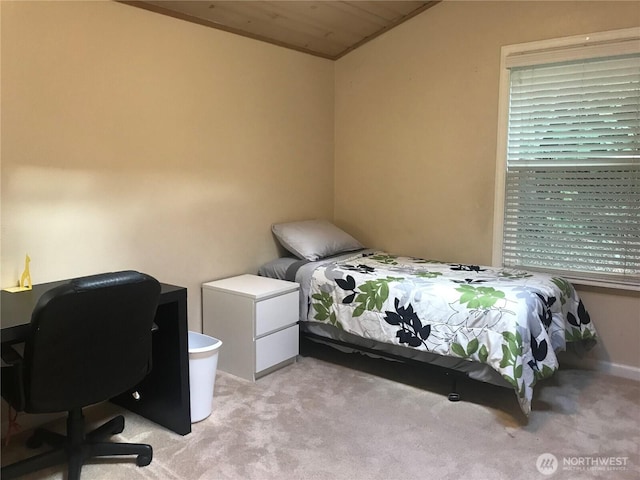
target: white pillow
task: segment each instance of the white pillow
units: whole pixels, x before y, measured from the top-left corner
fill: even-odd
[[[301,259],[313,261],[343,252],[347,252],[364,248],[362,244],[350,235],[326,220],[308,220],[304,221],[276,224],[272,225],[272,231],[283,247]]]

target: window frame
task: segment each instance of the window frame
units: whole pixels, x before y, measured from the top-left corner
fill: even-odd
[[[510,83],[510,68],[517,66],[524,66],[550,63],[573,59],[590,58],[606,55],[612,55],[637,51],[640,44],[640,26],[625,29],[602,32],[503,46],[501,50],[498,111],[496,166],[493,230],[492,266],[503,266],[503,228],[504,218],[507,159]],[[573,277],[569,274],[563,274],[564,277],[576,284],[640,291],[640,285],[605,281],[607,280],[585,278],[581,276]]]

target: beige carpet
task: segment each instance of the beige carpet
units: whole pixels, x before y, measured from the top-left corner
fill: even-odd
[[[321,350],[318,357],[300,357],[298,362],[252,383],[218,371],[212,416],[194,425],[192,434],[182,437],[127,411],[125,431],[117,437],[123,441],[152,443],[155,455],[152,464],[140,469],[132,461],[122,464],[103,459],[83,467],[83,479],[110,480],[163,479],[327,479],[403,479],[581,479],[585,478],[640,479],[640,387],[639,383],[579,370],[565,370],[538,386],[532,414],[527,423],[511,391],[468,380],[458,384],[463,401],[455,404],[447,400],[449,381],[439,375],[425,378],[425,374],[381,360],[366,359],[358,355],[324,354]],[[20,445],[25,438],[13,437],[10,447],[2,447],[2,465],[31,452]],[[97,422],[121,410],[107,403],[91,409],[86,417]],[[61,467],[30,475],[30,479],[64,479]],[[615,470],[601,463],[613,461]],[[539,473],[538,464],[547,475]]]

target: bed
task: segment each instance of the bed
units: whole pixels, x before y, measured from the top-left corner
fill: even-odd
[[[571,283],[562,278],[545,274],[511,269],[445,262],[392,254],[378,250],[364,248],[358,241],[329,222],[316,220],[273,225],[273,232],[280,243],[291,254],[262,265],[258,274],[300,283],[300,330],[303,335],[387,356],[425,363],[461,373],[475,379],[513,389],[524,415],[530,414],[533,389],[537,381],[551,376],[559,367],[557,352],[571,348],[583,351],[596,344],[597,334],[586,309]]]

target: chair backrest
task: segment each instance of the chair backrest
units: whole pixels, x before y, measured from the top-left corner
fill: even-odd
[[[39,300],[32,314],[30,334],[25,344],[24,369],[26,411],[32,413],[44,413],[66,411],[106,400],[134,387],[149,372],[151,359],[152,328],[161,288],[157,280],[145,274],[132,271],[122,271],[74,279],[43,294]]]

